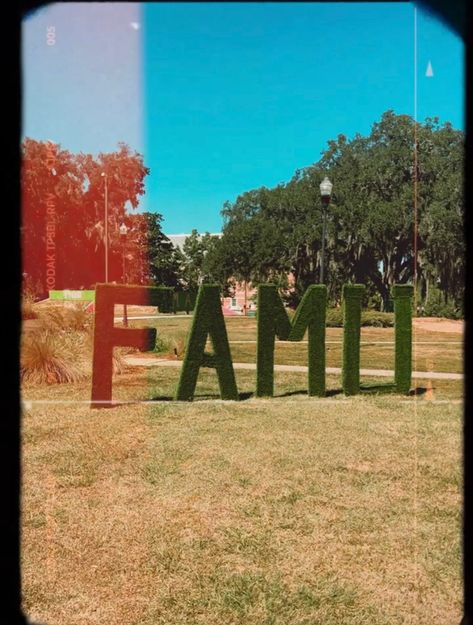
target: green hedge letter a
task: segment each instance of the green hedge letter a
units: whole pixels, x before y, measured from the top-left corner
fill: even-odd
[[[188,340],[182,369],[175,400],[188,401],[193,399],[200,367],[208,367],[216,369],[218,377],[221,398],[228,400],[239,400],[230,351],[220,299],[219,287],[215,285],[202,285],[198,293],[191,330]],[[210,335],[214,353],[204,352],[208,335]]]
[[[258,294],[257,331],[257,384],[256,395],[261,397],[266,396],[273,397],[274,385],[274,357],[275,335],[281,340],[296,341],[301,341],[307,328],[308,330],[308,391],[310,396],[324,396],[326,391],[325,380],[325,330],[327,291],[326,285],[311,285],[305,293],[298,307],[291,323],[281,299],[278,294],[276,286],[269,284],[259,285]]]

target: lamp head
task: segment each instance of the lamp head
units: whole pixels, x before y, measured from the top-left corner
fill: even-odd
[[[332,184],[327,176],[325,176],[324,180],[321,182],[320,187],[321,196],[324,197],[330,197],[332,192],[333,184]]]

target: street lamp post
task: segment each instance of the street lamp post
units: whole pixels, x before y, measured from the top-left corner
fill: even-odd
[[[128,229],[124,221],[120,226],[119,230],[122,247],[122,280],[123,284],[126,284],[125,261],[125,245]],[[123,304],[123,325],[128,328],[127,304]]]
[[[108,182],[107,175],[104,171],[100,174],[104,179],[104,206],[105,210],[104,225],[104,239],[105,261],[105,282],[108,283],[108,228]]]
[[[321,253],[320,276],[320,284],[324,284],[324,270],[325,250],[326,228],[326,218],[327,208],[330,202],[331,194],[333,186],[326,175],[324,179],[320,185],[320,189],[322,204],[322,242]]]

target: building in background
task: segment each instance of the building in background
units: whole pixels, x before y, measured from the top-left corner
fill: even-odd
[[[238,316],[248,314],[252,315],[256,314],[256,298],[257,290],[249,283],[242,282],[236,284],[231,296],[227,297],[222,297],[222,307],[224,316]],[[166,234],[167,238],[171,241],[173,246],[183,252],[184,245],[186,238],[190,236],[190,233],[181,233],[177,234]],[[210,233],[212,236],[221,237],[223,233]]]

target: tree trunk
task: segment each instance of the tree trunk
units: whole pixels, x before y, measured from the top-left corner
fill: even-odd
[[[384,313],[388,307],[389,297],[389,287],[385,285],[384,277],[384,273],[382,278],[377,271],[376,273],[371,273],[370,277],[380,294],[382,299],[381,309]]]

